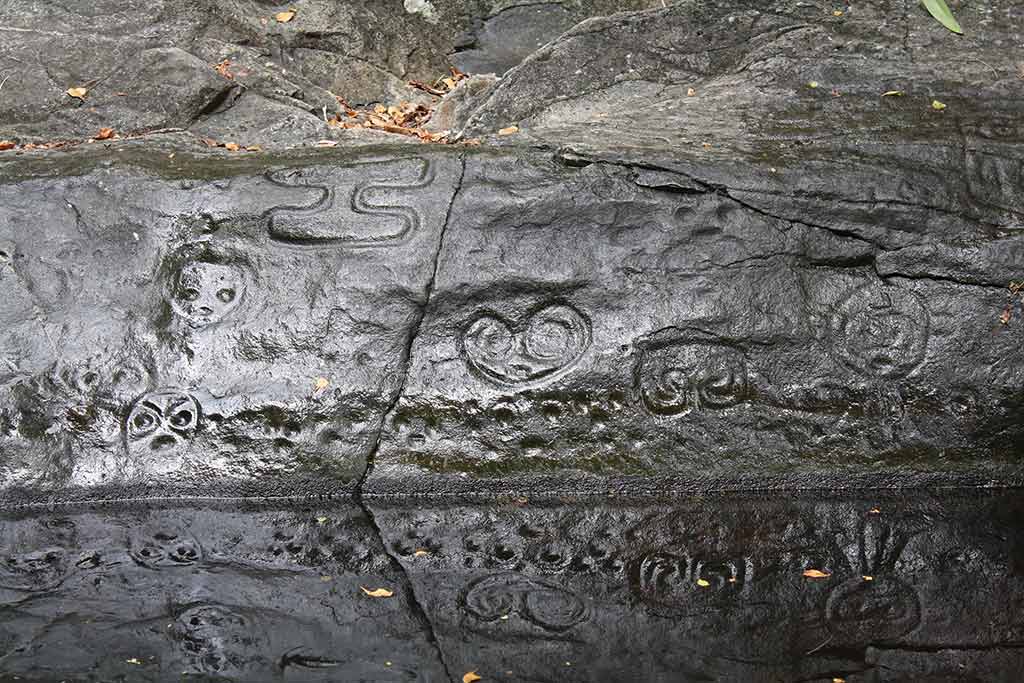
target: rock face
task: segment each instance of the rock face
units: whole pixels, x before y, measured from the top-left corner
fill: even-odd
[[[274,16],[287,7],[265,0],[100,0],[86,4],[5,2],[0,12],[0,138],[34,142],[93,136],[102,127],[112,127],[123,135],[173,127],[246,145],[284,146],[331,135],[323,116],[341,110],[337,97],[352,105],[388,103],[417,96],[405,85],[408,80],[432,81],[447,74],[450,63],[478,73],[503,73],[548,41],[587,17],[662,5],[659,0],[606,0],[531,4],[478,0],[367,0],[339,3],[329,0],[302,0],[290,21],[281,24]],[[66,90],[84,86],[89,91],[84,101],[67,96]]]
[[[783,0],[755,10],[722,0],[592,18],[554,36],[590,12],[559,5],[454,9],[454,5],[407,2],[399,14],[343,19],[346,9],[313,3],[282,24],[263,6],[228,3],[208,12],[167,3],[156,14],[176,18],[150,32],[152,16],[131,5],[113,19],[98,8],[80,25],[101,37],[124,29],[140,50],[128,63],[97,47],[97,54],[133,72],[110,80],[170,89],[157,108],[141,86],[105,104],[97,83],[79,112],[48,110],[43,119],[13,109],[14,130],[80,133],[131,109],[118,127],[184,125],[187,133],[79,146],[61,154],[6,152],[0,164],[0,241],[4,363],[0,396],[0,490],[4,503],[193,495],[639,491],[656,489],[1022,483],[1024,372],[1018,279],[1024,278],[1023,83],[1007,48],[1022,41],[1012,2],[963,10],[973,58],[937,65],[955,38],[928,18],[875,1],[844,10]],[[301,109],[268,86],[218,73],[210,41],[231,39],[241,55],[281,40],[275,69],[294,57],[309,71],[340,39],[327,26],[377,26],[405,45],[410,22],[426,22],[440,52],[508,71],[502,79],[470,79],[440,107],[444,121],[480,145],[373,144],[385,133],[352,133],[340,147],[223,156],[187,136],[214,134],[218,110],[256,128],[268,117],[293,146],[320,138],[321,124],[291,119]],[[24,9],[12,14],[10,52],[44,40],[43,11],[57,46],[74,21],[55,10]],[[421,54],[391,74],[421,77],[434,63]],[[523,61],[523,46],[551,40]],[[350,58],[370,43],[347,41]]]
[[[383,158],[362,156],[353,165],[321,162],[241,168],[207,177],[182,167],[186,177],[157,177],[140,168],[101,162],[85,170],[53,169],[53,175],[2,186],[4,353],[2,479],[13,498],[37,499],[109,496],[328,494],[350,489],[363,473],[385,413],[401,387],[404,357],[433,272],[433,257],[462,165],[453,155],[421,154]]]

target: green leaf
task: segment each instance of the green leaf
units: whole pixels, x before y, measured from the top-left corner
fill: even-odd
[[[959,34],[963,33],[961,26],[953,15],[945,0],[923,0],[923,4],[929,13],[945,27],[952,32]]]

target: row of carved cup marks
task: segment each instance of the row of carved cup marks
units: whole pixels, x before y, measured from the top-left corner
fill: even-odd
[[[230,470],[239,465],[234,454],[244,453],[250,470],[288,468],[300,453],[327,466],[336,454],[364,449],[372,439],[370,434],[376,426],[374,407],[353,402],[334,405],[336,396],[326,400],[317,396],[296,405],[254,401],[242,396],[214,399],[205,392],[177,386],[159,386],[151,353],[140,343],[129,341],[123,350],[74,363],[54,364],[47,371],[11,386],[0,404],[0,429],[11,446],[4,469],[14,478],[30,477],[37,466],[38,448],[77,457],[69,483],[85,484],[106,483],[136,475],[173,474],[190,462],[193,467]],[[97,459],[92,454],[111,454]]]
[[[28,593],[43,593],[54,590],[73,575],[85,572],[102,573],[114,567],[121,571],[133,567],[146,573],[197,567],[225,571],[232,566],[250,570],[290,570],[320,574],[326,571],[360,574],[383,572],[390,567],[373,531],[360,513],[343,507],[301,512],[175,512],[145,516],[75,516],[9,521],[2,525],[6,540],[0,565],[0,589]]]
[[[522,390],[543,386],[573,371],[592,343],[592,324],[587,316],[567,300],[552,300],[524,310],[519,316],[510,318],[491,311],[478,312],[463,328],[459,344],[460,352],[471,372],[484,381],[507,389]],[[880,380],[903,378],[924,361],[929,335],[929,316],[918,295],[897,287],[870,283],[851,289],[831,311],[828,337],[834,358],[857,375]],[[694,336],[663,339],[639,343],[640,357],[636,369],[636,386],[644,407],[655,415],[677,415],[693,411],[726,409],[746,400],[752,395],[747,355],[740,346]]]

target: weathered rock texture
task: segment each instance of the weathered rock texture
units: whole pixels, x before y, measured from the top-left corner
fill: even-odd
[[[406,87],[407,80],[433,81],[455,64],[474,73],[502,73],[585,17],[661,5],[657,0],[518,3],[505,0],[403,0],[345,2],[306,0],[291,5],[297,11],[292,20],[281,24],[273,17],[289,7],[264,0],[105,0],[85,3],[32,3],[4,0],[0,11],[0,138],[39,141],[93,136],[100,127],[113,127],[123,135],[167,128],[187,129],[204,136],[232,139],[241,144],[283,145],[330,136],[323,116],[341,111],[337,96],[353,106],[414,98],[417,92]],[[85,86],[89,92],[84,102],[67,96],[66,89]]]
[[[79,83],[94,58],[112,62],[83,105],[56,90],[54,107],[16,103],[0,120],[34,135],[182,125],[188,133],[84,145],[61,154],[9,151],[0,160],[3,374],[0,389],[0,494],[4,504],[125,497],[420,493],[638,491],[653,489],[1023,483],[1024,346],[1020,343],[1021,299],[1009,286],[1024,277],[1024,84],[1013,48],[1022,46],[1020,7],[1010,1],[960,8],[968,39],[953,37],[910,3],[866,2],[841,11],[822,3],[775,2],[755,9],[722,0],[590,18],[520,61],[520,50],[605,5],[480,8],[409,3],[410,13],[379,8],[346,20],[350,7],[311,3],[282,25],[268,6],[232,3],[93,9],[76,24],[65,10],[17,6],[0,30],[13,37],[2,49],[43,65],[76,25],[96,40],[56,83]],[[350,67],[374,56],[401,77],[425,77],[444,53],[509,72],[499,80],[474,79],[446,102],[445,120],[481,145],[374,145],[384,133],[352,133],[339,148],[252,154],[196,153],[195,140],[230,102],[232,116],[261,118],[273,87],[224,77],[210,66],[228,54],[209,50],[218,41],[277,69],[294,57],[306,79],[317,58]],[[324,128],[316,118],[310,128],[288,126],[287,145],[317,140]],[[277,97],[278,123],[303,107]],[[408,38],[416,21],[431,26],[422,45]],[[25,90],[23,68],[2,92]],[[104,47],[114,34],[132,60]],[[456,28],[476,31],[477,43],[452,37]],[[122,86],[118,69],[129,69],[139,87]],[[325,75],[308,82],[336,95]],[[519,32],[507,51],[495,36]],[[362,30],[362,42],[330,26]],[[143,87],[179,89],[150,98]]]

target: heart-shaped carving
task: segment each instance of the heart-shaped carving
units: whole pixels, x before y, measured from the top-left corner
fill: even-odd
[[[567,371],[582,355],[590,344],[590,325],[582,314],[568,304],[551,304],[535,310],[514,324],[495,314],[486,313],[479,316],[465,329],[462,339],[462,347],[465,358],[470,367],[486,379],[498,384],[519,386],[549,380]]]

